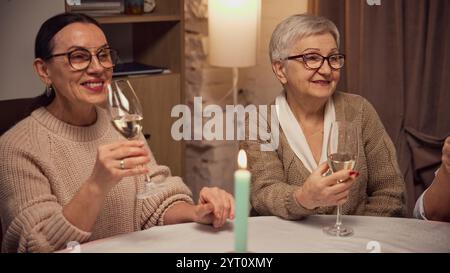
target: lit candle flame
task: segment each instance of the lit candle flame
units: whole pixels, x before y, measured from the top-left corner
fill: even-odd
[[[238,165],[240,169],[246,169],[247,167],[247,159],[245,151],[241,149],[238,154]]]

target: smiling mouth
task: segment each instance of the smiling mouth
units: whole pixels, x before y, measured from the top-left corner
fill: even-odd
[[[104,82],[102,81],[97,81],[93,82],[85,82],[81,84],[82,86],[91,91],[95,92],[99,92],[103,91]]]
[[[325,80],[315,80],[317,81],[312,81],[313,83],[321,85],[328,85],[332,82],[331,81]]]

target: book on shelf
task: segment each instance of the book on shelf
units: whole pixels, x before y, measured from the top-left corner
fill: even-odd
[[[74,10],[105,10],[116,9],[120,9],[122,6],[120,2],[102,2],[98,3],[88,3],[77,5],[75,5],[71,6],[71,9]]]
[[[73,11],[76,13],[82,13],[88,15],[92,17],[110,16],[111,16],[123,14],[123,12],[121,11],[106,10],[104,11]]]
[[[134,75],[149,74],[158,74],[167,73],[168,69],[163,67],[154,66],[140,63],[138,62],[125,62],[127,63],[122,63],[116,64],[114,68],[113,69],[113,77],[120,76]]]
[[[96,1],[88,0],[81,0],[80,3],[68,6],[69,12],[92,14],[117,14],[122,13],[124,9],[123,6],[122,1],[118,0],[114,1],[108,0],[110,1],[102,1],[94,0]]]

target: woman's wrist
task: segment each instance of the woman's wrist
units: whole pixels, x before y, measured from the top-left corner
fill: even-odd
[[[311,210],[315,208],[314,204],[311,203],[313,202],[309,202],[307,196],[305,195],[303,187],[300,187],[294,194],[294,196],[299,204],[305,208]]]
[[[84,186],[89,195],[90,195],[94,198],[104,198],[107,194],[109,190],[102,187],[96,181],[91,178],[89,178],[84,184]]]
[[[196,206],[183,201],[175,204],[169,208],[167,210],[164,216],[164,224],[166,225],[182,223],[191,222],[195,222],[197,221],[196,210]]]
[[[189,204],[187,203],[188,207],[189,205],[188,216],[189,222],[197,222],[199,221],[197,213],[196,205],[194,204]]]
[[[184,212],[181,214],[185,216],[183,217],[181,217],[180,220],[181,223],[186,222],[195,222],[197,218],[196,215],[196,205],[192,204],[183,201],[173,205],[175,206],[179,206],[179,209]]]

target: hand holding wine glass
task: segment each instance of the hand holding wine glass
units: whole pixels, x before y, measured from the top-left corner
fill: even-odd
[[[302,206],[308,209],[314,209],[320,207],[324,207],[335,206],[346,202],[349,194],[349,190],[355,181],[355,174],[350,172],[351,171],[343,170],[339,171],[327,176],[326,175],[329,169],[328,163],[322,163],[311,174],[306,180],[304,184],[300,187],[296,193],[296,199]],[[337,185],[336,181],[346,181],[338,184]]]
[[[98,146],[96,161],[91,175],[88,181],[96,183],[96,188],[106,195],[109,191],[125,177],[140,175],[144,175],[149,170],[146,168],[142,168],[142,166],[150,162],[150,158],[147,150],[145,147],[144,141],[138,140],[122,140]],[[128,158],[126,162],[126,168],[120,170],[120,161],[124,158]],[[119,167],[120,171],[116,171]]]
[[[143,119],[142,108],[138,98],[135,93],[131,83],[127,80],[119,79],[117,80],[113,80],[108,86],[108,108],[111,116],[112,122],[116,130],[129,140],[138,138],[142,131],[142,121]],[[152,182],[149,175],[145,173],[145,190],[137,195],[137,199],[144,199],[154,194],[159,187],[156,183]],[[125,167],[125,158],[120,161],[120,165],[123,170]]]
[[[328,164],[333,173],[336,173],[343,170],[352,171],[355,165],[358,152],[358,139],[357,130],[353,123],[342,121],[338,121],[332,123],[328,138],[327,152],[328,158]],[[338,203],[337,210],[337,219],[335,225],[324,228],[324,232],[330,235],[337,236],[349,236],[353,234],[353,229],[347,226],[344,226],[341,221],[341,215],[342,205]],[[336,183],[341,183],[345,180],[338,179]]]

